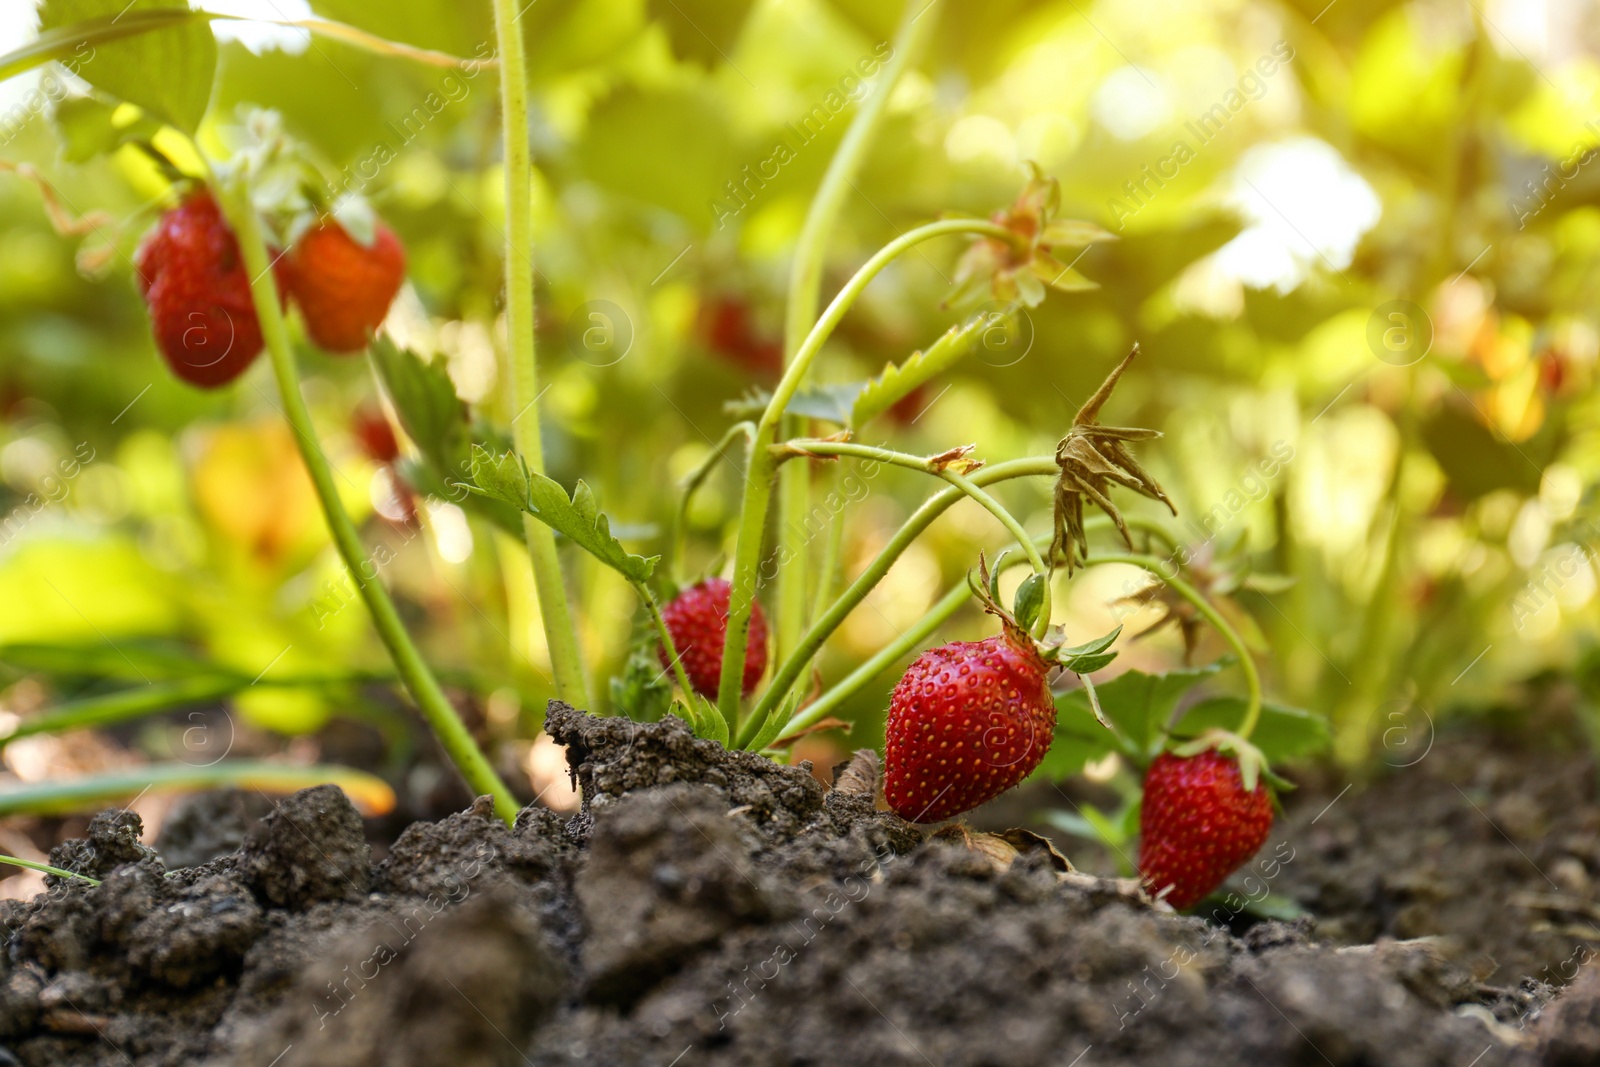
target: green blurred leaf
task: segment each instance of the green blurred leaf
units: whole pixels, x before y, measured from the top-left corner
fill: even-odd
[[[1140,759],[1148,759],[1163,736],[1166,726],[1183,694],[1218,671],[1222,665],[1215,663],[1206,666],[1153,675],[1131,670],[1095,688],[1103,712]],[[1080,772],[1084,764],[1119,748],[1115,736],[1096,721],[1085,690],[1076,689],[1057,697],[1058,721],[1056,739],[1043,765],[1050,777],[1063,777]]]
[[[125,144],[137,141],[148,141],[160,129],[160,124],[146,115],[139,115],[131,121],[120,125],[115,121],[116,105],[91,97],[74,97],[61,100],[52,111],[52,121],[62,141],[62,158],[69,162],[81,163],[113,151]]]
[[[377,336],[370,347],[371,358],[403,428],[439,473],[448,480],[461,477],[468,471],[469,451],[468,427],[465,406],[459,398],[442,359],[425,361],[412,351],[401,349],[385,336]]]
[[[699,232],[714,229],[723,212],[739,212],[740,204],[728,191],[730,183],[750,182],[745,195],[759,202],[761,179],[747,179],[740,167],[758,160],[738,158],[731,136],[732,121],[724,98],[707,87],[684,87],[652,91],[630,88],[620,90],[594,106],[582,139],[574,146],[574,159],[582,175],[598,185],[644,204],[674,212]],[[671,160],[671,167],[647,165],[657,160]]]
[[[647,8],[650,16],[663,26],[673,51],[679,58],[695,60],[708,65],[727,62],[753,4],[750,0],[648,0]]]
[[[1250,738],[1270,763],[1313,755],[1326,749],[1332,740],[1327,718],[1305,710],[1269,702],[1263,704],[1261,716]],[[1246,707],[1246,700],[1240,696],[1225,695],[1206,699],[1189,708],[1173,732],[1174,736],[1191,738],[1210,728],[1233,730],[1240,724]]]
[[[202,20],[95,45],[91,54],[75,62],[76,74],[116,98],[135,104],[154,117],[194,134],[208,107],[217,64],[217,47],[211,28]],[[189,10],[187,0],[43,0],[39,10],[41,32],[62,29],[83,21],[107,17],[117,20],[131,12]]]
[[[1439,408],[1421,424],[1421,435],[1430,452],[1446,475],[1454,492],[1467,501],[1474,500],[1500,489],[1512,489],[1520,493],[1534,495],[1538,492],[1544,466],[1555,458],[1559,442],[1549,426],[1532,440],[1516,443],[1503,440],[1470,413],[1447,403]]]

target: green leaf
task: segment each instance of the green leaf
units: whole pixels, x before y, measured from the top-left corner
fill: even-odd
[[[980,313],[973,316],[964,323],[953,326],[928,349],[913,353],[902,365],[888,364],[879,375],[867,383],[854,400],[849,422],[851,428],[857,430],[889,409],[920,386],[951,367],[990,329],[996,325],[996,313]]]
[[[791,398],[785,409],[786,414],[818,419],[842,425],[850,424],[851,410],[857,398],[869,383],[865,380],[814,387],[797,391]],[[771,391],[753,387],[741,398],[726,402],[723,409],[726,414],[737,419],[760,418],[773,397]]]
[[[1085,765],[1121,748],[1117,735],[1126,739],[1132,751],[1124,754],[1141,761],[1153,756],[1152,747],[1162,739],[1166,724],[1184,693],[1220,669],[1220,664],[1153,675],[1131,670],[1097,687],[1097,696],[1104,712],[1117,731],[1115,735],[1096,721],[1086,692],[1080,688],[1057,696],[1058,722],[1052,746],[1036,773],[1055,780],[1080,773]]]
[[[1062,661],[1062,667],[1077,674],[1091,674],[1102,669],[1115,660],[1117,656],[1117,652],[1105,652],[1080,655]]]
[[[546,476],[530,471],[521,457],[512,452],[497,454],[474,444],[471,459],[472,482],[467,488],[489,497],[518,507],[542,521],[633,582],[647,582],[660,556],[645,557],[629,553],[612,535],[609,518],[599,511],[592,492],[584,482],[578,482],[570,499],[560,484]]]
[[[1026,630],[1031,630],[1042,607],[1048,579],[1041,574],[1031,574],[1018,586],[1013,603],[1013,612],[1019,624]]]
[[[137,115],[130,121],[119,124],[115,119],[118,106],[92,97],[72,97],[60,101],[53,110],[52,121],[62,142],[62,158],[68,162],[82,163],[98,156],[108,154],[130,142],[149,141],[161,126],[147,115]]]
[[[1271,763],[1315,754],[1326,749],[1331,742],[1331,733],[1326,717],[1302,709],[1268,702],[1263,704],[1261,716],[1249,739]],[[1206,699],[1187,710],[1173,733],[1177,737],[1191,738],[1210,728],[1233,730],[1239,725],[1246,707],[1246,700],[1240,696],[1225,695]]]
[[[43,0],[40,10],[40,33],[67,29],[80,22],[110,18],[113,23],[132,15],[180,10],[185,20],[168,27],[93,45],[88,53],[75,52],[68,64],[78,76],[112,96],[136,105],[153,117],[193,135],[209,104],[217,63],[217,48],[213,32],[203,17],[190,18],[187,0]]]
[[[469,441],[465,406],[459,398],[442,359],[426,361],[415,353],[397,346],[385,336],[377,336],[369,348],[372,361],[405,431],[441,475],[448,480],[462,478],[469,470]]]

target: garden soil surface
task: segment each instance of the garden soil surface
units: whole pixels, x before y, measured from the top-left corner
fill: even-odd
[[[1600,1064],[1600,968],[1587,966],[1599,933],[1600,815],[1591,760],[1578,752],[1511,745],[1485,728],[1437,740],[1424,759],[1353,787],[1334,779],[1307,781],[1228,903],[1185,917],[1147,898],[1135,883],[1076,871],[1034,834],[931,833],[874,808],[870,768],[859,763],[830,790],[808,772],[695,739],[677,720],[644,726],[552,705],[546,729],[566,748],[586,804],[573,818],[529,807],[511,829],[494,820],[486,803],[435,823],[413,823],[375,864],[355,808],[332,786],[297,793],[265,815],[225,794],[202,802],[146,846],[136,815],[108,811],[51,860],[105,881],[55,880],[34,900],[0,902],[0,1066],[239,1067],[786,1064],[961,1065],[1581,1065]],[[1270,890],[1306,912],[1284,922],[1237,906]]]

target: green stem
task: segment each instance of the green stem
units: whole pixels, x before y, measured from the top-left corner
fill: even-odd
[[[537,398],[539,394],[535,339],[534,253],[526,46],[516,19],[524,5],[516,0],[494,0],[495,25],[501,66],[501,94],[506,213],[505,275],[510,407],[513,414],[512,432],[516,448],[533,472],[545,473]],[[578,708],[591,706],[576,630],[570,610],[552,529],[524,514],[523,532],[531,565],[557,696]]]
[[[780,737],[787,736],[826,717],[883,671],[887,669],[937,631],[968,601],[972,594],[970,583],[962,581],[951,589],[912,626],[826,691],[789,721],[779,733]],[[997,564],[996,571],[1027,561],[1026,557],[1008,556]],[[1048,535],[1034,541],[1035,547],[1048,546],[1052,538]]]
[[[1190,603],[1225,640],[1236,654],[1246,682],[1248,696],[1247,709],[1238,729],[1234,731],[1240,738],[1248,739],[1259,721],[1263,699],[1260,678],[1252,656],[1238,632],[1221,615],[1198,590],[1179,577],[1165,573],[1165,561],[1152,557],[1128,554],[1101,554],[1088,557],[1083,566],[1117,563],[1133,565],[1147,570]]]
[[[799,347],[778,384],[753,436],[738,527],[728,625],[717,704],[732,733],[736,729],[751,611],[754,604],[766,517],[772,494],[777,461],[768,453],[788,404],[803,381],[821,347],[870,281],[896,258],[924,241],[951,234],[976,234],[1016,243],[1017,235],[997,224],[975,219],[952,219],[930,223],[916,228],[886,245],[860,268],[829,305]],[[790,562],[780,557],[779,568]]]
[[[0,855],[0,863],[65,878],[82,880],[93,886],[101,885],[101,881],[92,877],[52,866],[7,855]]]
[[[684,480],[669,545],[668,573],[676,584],[682,585],[685,577],[682,567],[685,553],[689,510],[694,495],[725,456],[727,447],[737,438],[743,436],[748,443],[755,430],[753,422],[745,421],[730,427],[716,443],[707,458]]]
[[[821,440],[790,441],[776,449],[781,456],[790,448],[803,455],[820,456],[833,455],[848,456],[886,463],[932,475],[948,482],[977,502],[1006,527],[1017,541],[1036,574],[1048,579],[1050,570],[1035,544],[1035,540],[1011,513],[971,480],[947,466],[937,464],[927,458],[858,443]],[[1046,583],[1043,602],[1034,626],[1034,637],[1042,636],[1049,624],[1050,608],[1050,591]]]
[[[967,497],[967,492],[953,486],[929,498],[910,516],[879,553],[824,614],[813,622],[795,650],[779,667],[771,683],[752,712],[751,721],[762,723],[782,702],[823,644],[880,581],[903,552],[936,519],[957,502]],[[977,471],[969,480],[973,485],[982,487],[1012,478],[1032,476],[1055,476],[1059,470],[1053,456],[1039,456],[1003,462]],[[748,739],[759,731],[759,726],[740,733]]]
[[[854,178],[870,149],[892,91],[938,20],[938,10],[928,11],[924,0],[909,0],[897,31],[892,53],[846,131],[813,198],[794,250],[785,312],[785,351],[791,360],[797,359],[819,302],[827,241]],[[781,658],[798,643],[804,624],[809,539],[802,518],[809,511],[809,470],[799,463],[780,470],[778,537],[786,565],[780,570],[775,595],[775,655]],[[833,537],[819,579],[819,608],[823,604],[836,554]],[[787,418],[782,426],[786,437],[798,433],[799,419]]]
[[[644,583],[636,582],[633,586],[646,605],[653,623],[656,628],[675,678],[683,692],[686,706],[690,707],[692,715],[694,690],[682,664],[682,657],[676,648],[675,643],[665,622],[659,603],[653,594]]]
[[[246,188],[228,190],[224,198],[251,284],[254,304],[287,417],[320,501],[333,540],[399,674],[444,749],[475,793],[492,795],[497,811],[509,824],[514,821],[519,806],[474,741],[413,642],[361,542],[357,529],[341,503],[330,466],[320,447],[313,422],[303,396],[267,249]]]

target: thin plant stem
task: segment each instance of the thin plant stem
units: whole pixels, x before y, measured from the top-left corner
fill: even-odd
[[[687,535],[688,515],[693,496],[705,482],[717,465],[725,458],[726,450],[736,438],[744,437],[748,443],[754,432],[754,423],[746,421],[731,426],[715,444],[711,453],[683,482],[669,544],[668,573],[674,582],[681,585],[685,579],[683,568]]]
[[[535,332],[535,280],[527,66],[517,0],[493,0],[500,68],[502,127],[506,201],[505,260],[507,346],[513,441],[532,472],[544,474],[543,446],[541,438]],[[567,596],[553,529],[524,514],[523,532],[531,565],[557,696],[578,708],[591,706],[578,639]]]
[[[85,875],[55,867],[45,864],[8,855],[0,855],[0,864],[13,866],[63,878],[82,880],[92,886],[102,885],[101,880]]]
[[[813,198],[795,246],[786,301],[785,322],[785,353],[796,360],[819,303],[826,246],[847,194],[872,145],[892,91],[937,22],[939,10],[929,11],[924,0],[911,0],[906,5],[890,56],[848,127]],[[785,564],[779,571],[774,598],[775,655],[781,657],[797,644],[805,624],[809,537],[802,517],[810,511],[810,472],[804,464],[795,464],[779,470],[778,537]],[[838,535],[830,533],[817,582],[820,591],[816,610],[822,610],[837,562]],[[786,437],[798,433],[799,418],[785,418],[782,429]],[[839,515],[831,517],[834,527],[842,525]]]
[[[948,466],[937,464],[926,458],[879,447],[849,442],[803,440],[789,443],[779,449],[792,448],[801,454],[823,456],[830,455],[849,456],[898,466],[926,473],[947,481],[977,502],[1006,527],[1019,544],[1036,574],[1048,579],[1050,570],[1035,544],[1035,540],[1006,508],[966,477]],[[1041,608],[1033,626],[1035,637],[1041,636],[1048,627],[1050,611],[1049,586],[1045,584]]]
[[[1252,656],[1239,633],[1210,603],[1202,594],[1186,581],[1175,574],[1166,573],[1164,561],[1148,556],[1128,554],[1099,554],[1090,556],[1082,563],[1085,567],[1111,563],[1122,563],[1140,567],[1148,571],[1191,604],[1224,639],[1236,654],[1245,679],[1248,697],[1246,711],[1238,728],[1234,732],[1239,738],[1248,739],[1259,721],[1263,700],[1260,677]]]
[[[446,753],[475,794],[493,796],[496,812],[509,823],[513,822],[519,806],[471,736],[408,633],[339,496],[331,468],[317,438],[314,424],[305,402],[269,257],[247,189],[235,188],[223,197],[250,281],[255,308],[287,418],[322,507],[332,539],[401,678]]]
[[[895,259],[924,241],[951,234],[976,234],[1015,243],[1020,239],[1011,231],[994,223],[973,219],[951,219],[929,223],[913,229],[882,248],[862,266],[837,295],[807,335],[777,385],[752,439],[738,526],[729,616],[717,705],[732,734],[736,732],[750,616],[755,599],[767,513],[777,469],[775,458],[769,453],[785,411],[826,340],[871,280]],[[779,555],[780,568],[788,562]]]
[[[682,664],[682,655],[678,650],[664,619],[659,603],[654,595],[644,583],[633,583],[636,591],[645,604],[662,643],[662,647],[669,660],[669,665],[684,695],[685,703],[693,715],[693,698],[694,690]]]
[[[790,720],[778,735],[784,737],[825,718],[874,678],[927,639],[949,620],[972,596],[970,583],[963,581],[954,586],[917,621],[844,678],[836,683]],[[1008,557],[997,564],[996,571],[1028,561],[1025,556]],[[1047,547],[1052,537],[1046,536],[1035,540],[1035,548]]]
[[[828,610],[811,624],[798,647],[778,668],[772,681],[751,714],[751,722],[762,723],[779,706],[823,644],[883,578],[897,559],[934,520],[967,495],[962,489],[952,486],[925,500]],[[982,488],[1011,478],[1034,476],[1054,476],[1059,470],[1053,456],[1040,456],[1007,461],[979,470],[968,480]],[[747,742],[760,732],[757,726],[740,732]]]

